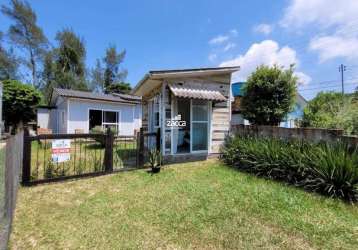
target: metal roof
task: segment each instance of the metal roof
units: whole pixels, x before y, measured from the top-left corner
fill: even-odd
[[[125,103],[131,103],[136,104],[141,102],[141,97],[125,94],[110,94],[94,93],[92,92],[75,90],[67,89],[54,88],[53,91],[52,97],[56,96],[54,95],[72,98],[82,99],[95,100],[114,102]]]
[[[233,67],[228,67],[194,68],[185,69],[163,70],[153,70],[148,72],[139,82],[134,88],[131,93],[139,93],[142,86],[147,82],[154,85],[160,83],[164,79],[174,78],[191,77],[196,77],[216,75],[227,74],[235,72],[241,68],[238,66]]]
[[[246,82],[235,82],[237,83],[232,83],[232,94],[234,97],[238,96],[242,96],[242,89],[245,84],[246,86]]]
[[[212,90],[208,90],[203,88],[191,87],[185,86],[178,84],[170,84],[168,85],[173,94],[177,97],[187,98],[198,99],[206,100],[221,101],[227,101],[227,98],[219,91]]]

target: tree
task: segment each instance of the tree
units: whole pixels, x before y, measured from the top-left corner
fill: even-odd
[[[302,125],[306,127],[311,127],[333,129],[343,129],[346,134],[358,134],[358,100],[356,100],[352,94],[344,94],[344,99],[342,102],[342,94],[337,92],[319,92],[316,97],[309,101],[307,106],[305,107],[303,116]]]
[[[102,92],[104,89],[104,70],[99,59],[97,59],[96,62],[96,66],[91,71],[91,80],[90,87],[93,91],[98,92]]]
[[[87,90],[88,88],[86,78],[86,70],[85,61],[86,51],[83,39],[74,33],[73,29],[66,28],[56,34],[57,47],[46,53],[44,57],[44,67],[42,75],[42,78],[44,82],[44,86],[42,90],[47,100],[53,88],[57,87],[60,88],[80,90]]]
[[[23,84],[16,80],[4,80],[3,83],[3,103],[5,126],[7,127],[11,126],[15,129],[21,122],[26,123],[30,121],[35,118],[35,108],[41,101],[42,96],[40,92],[33,87],[29,85]]]
[[[47,46],[48,41],[44,34],[42,30],[37,24],[37,18],[36,14],[33,10],[30,5],[27,1],[15,0],[11,0],[10,7],[3,5],[1,9],[2,13],[15,22],[11,25],[8,32],[11,41],[20,48],[26,50],[28,53],[28,59],[24,59],[25,65],[31,70],[32,78],[32,82],[33,86],[37,86],[38,82],[37,62],[42,59],[43,54]]]
[[[112,93],[128,93],[131,89],[130,84],[124,82],[127,75],[127,70],[121,69],[120,64],[123,62],[126,52],[124,51],[118,53],[116,48],[114,45],[110,45],[106,50],[106,56],[102,59],[104,66],[102,66],[101,61],[97,59],[96,66],[92,69],[91,74],[91,81],[92,89],[99,92]]]
[[[122,82],[120,83],[114,83],[110,85],[106,88],[105,93],[119,93],[126,94],[130,93],[131,89],[132,89],[129,83]]]
[[[117,53],[116,47],[114,45],[110,45],[107,49],[106,51],[106,55],[103,60],[105,64],[104,77],[104,87],[107,89],[111,84],[115,83],[119,83],[123,81],[127,74],[128,73],[124,70],[120,70],[119,65],[123,62],[126,52],[124,51]]]
[[[18,77],[18,61],[14,54],[12,50],[6,50],[2,45],[2,40],[3,34],[4,33],[0,32],[0,80],[13,79],[17,79]]]
[[[243,96],[240,104],[243,117],[248,120],[253,124],[260,125],[272,125],[277,126],[292,109],[295,101],[297,79],[293,73],[294,69],[292,65],[289,70],[284,70],[276,65],[272,67],[262,65],[255,70],[249,77],[246,85],[243,90]]]

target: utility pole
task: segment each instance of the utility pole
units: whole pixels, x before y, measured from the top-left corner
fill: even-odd
[[[342,95],[344,95],[344,71],[346,71],[346,66],[342,64],[339,66],[339,71],[341,74],[341,81],[342,91]]]

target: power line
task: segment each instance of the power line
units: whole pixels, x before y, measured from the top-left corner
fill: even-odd
[[[308,91],[321,90],[325,89],[329,89],[338,88],[342,86],[338,83],[339,84],[328,86],[321,87],[309,88],[303,89],[299,89],[297,90],[301,92]],[[344,85],[349,86],[357,85],[358,87],[358,83],[347,83]]]

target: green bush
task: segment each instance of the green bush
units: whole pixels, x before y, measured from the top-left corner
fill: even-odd
[[[228,138],[222,150],[222,157],[225,162],[240,169],[260,176],[283,181],[302,187],[307,190],[313,191],[327,195],[331,197],[338,197],[350,201],[358,201],[358,147],[352,148],[342,143],[336,143],[332,144],[324,143],[311,143],[299,141],[292,141],[288,142],[277,139],[246,137],[237,136]]]

